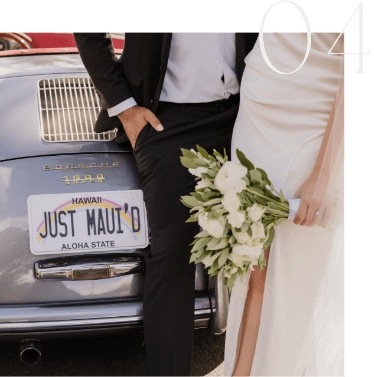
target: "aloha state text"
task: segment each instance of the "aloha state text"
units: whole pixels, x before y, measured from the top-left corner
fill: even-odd
[[[65,250],[80,249],[90,248],[111,247],[115,247],[115,241],[95,241],[97,242],[86,243],[88,242],[77,243],[69,244],[64,244],[62,245],[61,250]]]

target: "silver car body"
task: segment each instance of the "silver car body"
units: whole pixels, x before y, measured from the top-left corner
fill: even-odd
[[[0,340],[42,339],[46,337],[90,335],[142,328],[142,296],[144,279],[143,260],[149,249],[90,252],[85,254],[33,255],[30,250],[27,198],[32,195],[109,191],[140,189],[135,162],[131,149],[113,141],[97,140],[93,141],[49,142],[42,141],[38,83],[44,79],[88,78],[87,74],[78,53],[60,54],[40,54],[24,56],[0,56]],[[225,331],[228,306],[228,294],[221,278],[209,279],[202,265],[197,265],[196,274],[195,328],[209,327],[217,334]],[[76,175],[82,177],[88,174],[104,174],[106,180],[66,185],[63,177]],[[70,272],[78,267],[88,273],[88,278],[72,279]],[[100,267],[110,265],[115,273],[104,277],[99,273]],[[49,275],[55,279],[43,279]]]

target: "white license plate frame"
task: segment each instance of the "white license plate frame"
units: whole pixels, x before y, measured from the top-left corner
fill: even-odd
[[[27,201],[30,248],[32,254],[37,255],[74,254],[81,254],[89,252],[108,252],[119,250],[139,249],[147,247],[149,243],[147,216],[142,190],[124,190],[122,191],[111,191],[72,193],[30,195]]]

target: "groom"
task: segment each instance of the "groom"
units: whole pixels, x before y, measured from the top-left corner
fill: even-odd
[[[198,223],[185,223],[190,211],[180,202],[180,197],[193,191],[196,183],[193,176],[180,164],[181,148],[192,149],[198,144],[210,152],[214,149],[230,151],[231,136],[239,104],[239,86],[245,65],[244,58],[252,50],[258,34],[213,33],[205,34],[181,33],[126,33],[125,38],[125,47],[119,61],[115,56],[109,34],[101,33],[75,33],[75,38],[83,62],[100,96],[102,109],[94,130],[101,132],[118,127],[120,131],[124,130],[132,145],[148,214],[152,238],[151,252],[146,262],[143,317],[145,334],[147,367],[150,375],[189,375],[193,347],[195,283],[195,264],[189,264],[191,242],[199,230]]]

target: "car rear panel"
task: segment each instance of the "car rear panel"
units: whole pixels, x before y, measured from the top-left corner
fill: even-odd
[[[71,254],[33,255],[30,250],[27,201],[29,195],[57,194],[68,193],[79,196],[80,192],[92,192],[126,190],[139,189],[139,184],[134,159],[131,153],[87,154],[50,156],[18,159],[0,162],[0,238],[1,242],[0,261],[0,303],[46,302],[119,297],[142,296],[143,278],[141,273],[126,276],[97,280],[68,281],[36,280],[34,272],[34,263],[49,258],[75,256],[74,249]],[[91,182],[66,184],[63,177],[83,176],[88,174],[94,177],[100,174],[106,178],[100,182],[96,181]],[[136,253],[136,251],[119,250],[115,253],[127,254]],[[90,252],[90,254],[105,254],[105,249],[98,252]]]

